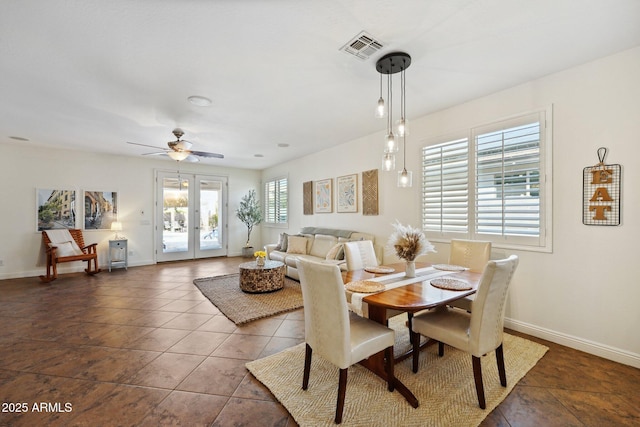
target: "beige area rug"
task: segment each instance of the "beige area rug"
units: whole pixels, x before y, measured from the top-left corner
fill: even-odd
[[[344,426],[439,426],[476,426],[505,398],[515,385],[543,356],[549,348],[525,339],[504,334],[504,349],[507,380],[507,388],[500,386],[494,351],[482,359],[483,376],[487,406],[486,410],[479,409],[473,376],[471,356],[445,345],[444,357],[437,357],[437,345],[421,351],[419,372],[415,375],[411,370],[411,358],[396,364],[394,373],[418,398],[420,405],[416,410],[396,391],[389,393],[384,381],[360,365],[349,367],[343,422]],[[338,384],[338,368],[318,356],[313,357],[308,391],[301,390],[304,361],[304,343],[271,356],[247,363],[248,370],[271,391],[301,426],[333,426]],[[407,315],[390,319],[390,324],[396,331],[396,353],[408,348],[408,331],[404,323]]]
[[[300,283],[285,276],[285,287],[279,291],[257,294],[244,293],[239,287],[239,274],[195,279],[193,283],[223,314],[237,325],[247,323],[262,318],[297,309],[303,306],[302,293]]]

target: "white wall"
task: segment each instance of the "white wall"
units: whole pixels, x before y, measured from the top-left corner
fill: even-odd
[[[356,173],[380,167],[383,131],[264,171],[263,179],[288,173],[290,188],[290,214],[289,233],[296,233],[304,226],[328,226],[375,233],[378,243],[384,243],[391,232],[391,223],[396,219],[416,226],[420,226],[420,150],[427,140],[456,131],[553,104],[553,228],[553,253],[494,250],[494,258],[516,252],[521,258],[518,271],[512,285],[507,313],[509,327],[640,368],[640,308],[640,264],[637,260],[636,243],[639,237],[640,193],[635,187],[640,179],[640,47],[571,69],[412,121],[411,134],[407,142],[407,168],[414,172],[414,188],[397,189],[395,174],[379,172],[380,216],[363,216],[362,212],[302,215],[302,183]],[[599,162],[595,151],[602,146],[609,148],[607,163],[622,163],[622,225],[615,227],[582,225],[582,170]],[[276,242],[279,229],[262,226],[263,242]],[[446,261],[448,245],[438,243],[439,254],[427,256],[430,261]],[[407,89],[410,94],[410,82],[420,76],[408,75]],[[387,252],[386,261],[393,261],[391,253]],[[367,100],[363,100],[363,108],[368,108]]]
[[[129,251],[133,251],[133,255],[128,258],[131,266],[154,263],[154,179],[156,170],[178,171],[177,162],[157,159],[125,157],[64,150],[55,150],[36,147],[27,142],[17,142],[0,144],[0,193],[2,197],[2,207],[0,211],[0,257],[4,264],[0,268],[0,279],[37,276],[44,273],[44,266],[37,265],[41,246],[41,233],[36,231],[36,188],[76,190],[79,209],[78,216],[82,215],[82,191],[118,191],[118,218],[123,224],[123,235],[128,238]],[[246,240],[246,228],[235,216],[235,210],[241,198],[249,189],[260,189],[260,171],[216,167],[199,163],[182,163],[179,172],[210,174],[227,176],[229,184],[229,229],[228,233],[229,255],[239,255]],[[115,234],[108,230],[85,230],[85,243],[99,243],[99,264],[106,266],[108,241]],[[59,272],[80,271],[87,265],[83,263],[68,263],[60,265]],[[261,245],[259,227],[252,235],[252,244]]]

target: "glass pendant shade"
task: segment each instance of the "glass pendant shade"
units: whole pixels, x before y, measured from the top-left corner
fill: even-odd
[[[409,130],[408,121],[403,117],[401,117],[401,118],[397,120],[395,124],[396,130],[397,135],[401,137],[402,137],[409,134]]]
[[[384,153],[394,153],[399,151],[399,147],[394,134],[390,132],[385,138],[385,144]]]
[[[386,117],[386,111],[384,99],[380,97],[377,104],[375,112],[375,117],[378,118],[382,118]]]
[[[385,171],[391,171],[395,170],[395,155],[391,153],[384,153],[382,159],[382,170]]]
[[[407,171],[405,167],[403,170],[398,172],[398,176],[397,185],[399,187],[405,188],[412,187],[412,171]]]

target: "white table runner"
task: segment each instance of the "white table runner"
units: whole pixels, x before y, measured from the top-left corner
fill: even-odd
[[[416,277],[410,278],[405,278],[405,272],[396,273],[380,276],[370,279],[365,279],[370,281],[379,282],[385,285],[385,291],[410,284],[427,280],[455,273],[455,271],[446,271],[438,270],[432,267],[427,267],[416,270]],[[350,292],[351,296],[351,300],[349,304],[349,309],[355,313],[363,317],[368,317],[368,304],[363,302],[363,298],[373,293],[364,293]],[[404,278],[401,280],[396,280],[400,278]]]

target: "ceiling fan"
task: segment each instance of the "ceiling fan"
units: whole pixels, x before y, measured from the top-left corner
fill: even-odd
[[[191,150],[192,143],[188,141],[179,139],[184,135],[183,129],[177,128],[172,131],[177,140],[167,142],[168,148],[164,148],[132,142],[126,142],[129,144],[155,148],[161,150],[160,152],[148,153],[142,155],[165,155],[177,161],[182,161],[195,162],[199,161],[198,157],[213,158],[225,158],[222,154]]]

